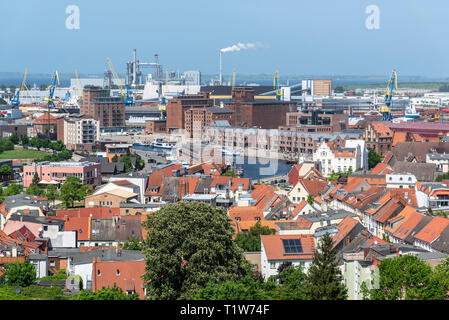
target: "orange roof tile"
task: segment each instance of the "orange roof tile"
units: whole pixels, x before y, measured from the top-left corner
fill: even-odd
[[[358,223],[358,221],[354,219],[349,216],[347,216],[337,225],[338,233],[334,235],[333,239],[334,247],[344,239],[349,233]]]
[[[371,125],[373,129],[378,135],[380,137],[391,137],[393,136],[393,132],[392,131],[385,123],[381,122],[372,122]]]
[[[316,249],[315,246],[313,235],[262,235],[261,238],[266,255],[269,260],[312,260]],[[284,248],[282,242],[283,239],[300,239],[303,253],[299,254],[284,254]]]
[[[89,240],[90,238],[90,224],[91,218],[89,217],[70,217],[65,223],[64,227],[65,231],[77,231],[77,239],[80,240]]]
[[[441,233],[449,224],[449,219],[439,216],[435,216],[417,235],[416,233],[415,238],[424,242],[431,243],[439,237]]]
[[[406,142],[407,134],[409,133],[405,132],[394,132],[392,144],[392,146],[396,146],[399,142]]]
[[[240,206],[231,206],[229,209],[229,217],[235,222],[236,218],[240,218],[240,221],[256,221],[256,217],[262,220],[264,219],[263,211],[259,208],[254,206],[246,206],[248,207]]]

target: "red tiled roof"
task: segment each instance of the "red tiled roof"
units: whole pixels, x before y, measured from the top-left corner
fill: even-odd
[[[395,146],[396,145],[400,142],[406,142],[407,134],[409,133],[405,132],[394,132],[394,134],[392,144],[391,146]]]
[[[249,188],[250,183],[250,179],[248,178],[232,178],[232,182],[231,189],[232,190],[234,191],[238,189],[238,186],[240,183],[243,184],[243,190],[248,190]]]
[[[268,260],[312,260],[316,249],[315,246],[313,235],[307,234],[309,235],[261,235],[261,239]],[[283,239],[300,239],[303,252],[302,254],[284,254],[284,248],[282,242]]]
[[[240,221],[256,221],[256,217],[263,221],[264,217],[262,210],[254,206],[250,206],[246,207],[242,206],[234,207],[236,206],[231,206],[229,209],[229,216],[234,222],[237,217],[240,218]]]
[[[358,221],[354,219],[349,216],[347,216],[337,225],[337,229],[339,230],[337,234],[335,234],[332,240],[334,244],[334,247],[344,239],[349,233],[358,223]]]
[[[211,187],[215,187],[218,184],[225,185],[229,185],[231,181],[232,178],[229,176],[214,176],[212,181],[211,183]]]
[[[314,197],[314,196],[318,196],[320,192],[321,192],[325,189],[328,184],[328,182],[327,181],[315,180],[304,179],[300,179],[297,183],[301,183],[308,193]]]
[[[90,228],[91,218],[89,217],[70,217],[65,223],[64,227],[65,231],[77,231],[77,239],[80,240],[89,240],[90,238]]]
[[[393,136],[393,132],[392,131],[385,123],[381,122],[372,122],[371,124],[373,128],[373,130],[377,133],[379,137],[391,137]]]
[[[99,207],[95,208],[83,208],[64,210],[56,210],[56,216],[61,219],[63,219],[67,216],[68,217],[88,217],[92,215],[92,218],[106,218],[120,215],[120,208],[108,208]]]
[[[144,299],[143,279],[142,278],[145,272],[145,261],[112,261],[104,262],[100,261],[94,262],[92,269],[93,289],[94,292],[101,289],[104,287],[111,287],[115,284],[122,289],[125,293],[129,290],[133,290],[138,293],[140,299]]]
[[[439,237],[441,233],[449,224],[449,219],[439,216],[435,216],[417,235],[416,233],[415,238],[424,242],[431,243]]]

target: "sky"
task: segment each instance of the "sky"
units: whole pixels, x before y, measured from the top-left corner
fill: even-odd
[[[388,75],[396,68],[398,75],[449,78],[449,65],[447,36],[449,28],[449,0],[308,0],[158,0],[128,0],[124,1],[88,0],[22,0],[17,1],[0,1],[0,72],[22,72],[27,68],[29,73],[52,73],[56,68],[59,72],[102,73],[107,68],[106,57],[110,58],[118,73],[124,74],[126,61],[131,60],[134,47],[140,61],[152,62],[156,52],[163,67],[178,71],[199,70],[204,74],[219,74],[219,49],[239,43],[259,43],[258,48],[223,53],[223,74],[232,74],[233,69],[242,74],[273,74],[276,69],[282,75]],[[370,14],[365,11],[370,4],[379,7],[379,29],[368,29],[365,23]],[[79,29],[68,29],[65,24],[70,15],[65,12],[70,4],[79,7]]]

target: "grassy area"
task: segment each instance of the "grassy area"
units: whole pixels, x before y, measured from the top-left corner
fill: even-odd
[[[21,159],[37,159],[49,154],[49,153],[42,151],[26,149],[16,149],[14,150],[8,150],[1,153],[0,154],[0,160]]]
[[[62,289],[58,287],[45,287],[36,285],[32,285],[28,287],[24,287],[20,288],[20,292],[18,295],[15,291],[15,287],[2,285],[0,288],[0,300],[62,300],[67,299]]]

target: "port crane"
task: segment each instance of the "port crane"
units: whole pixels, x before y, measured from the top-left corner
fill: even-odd
[[[274,88],[276,91],[276,100],[281,100],[282,93],[280,88],[279,87],[279,79],[278,72],[276,69],[274,79]]]
[[[48,88],[47,89],[49,93],[48,92],[48,97],[45,97],[45,101],[47,101],[48,119],[48,134],[50,138],[51,115],[50,117],[50,115],[51,109],[54,108],[54,92],[56,88],[57,84],[59,86],[60,84],[58,71],[56,69],[55,72],[52,78],[52,82]]]
[[[391,121],[393,117],[392,116],[392,97],[394,92],[398,93],[397,82],[397,75],[396,70],[393,70],[389,81],[388,82],[386,91],[385,96],[385,103],[380,109],[380,113],[382,114],[382,118],[381,121]]]
[[[129,88],[127,84],[125,89],[115,69],[112,64],[111,60],[108,58],[106,58],[107,62],[112,73],[120,90],[120,92],[123,97],[125,102],[125,106],[129,106],[133,104],[133,99],[131,95],[131,90],[130,92]]]
[[[23,91],[24,88],[26,88],[25,82],[27,74],[27,69],[25,69],[25,71],[24,75],[20,89],[16,92],[14,97],[15,98],[11,99],[11,104],[16,107],[18,107],[20,103],[20,95]]]

